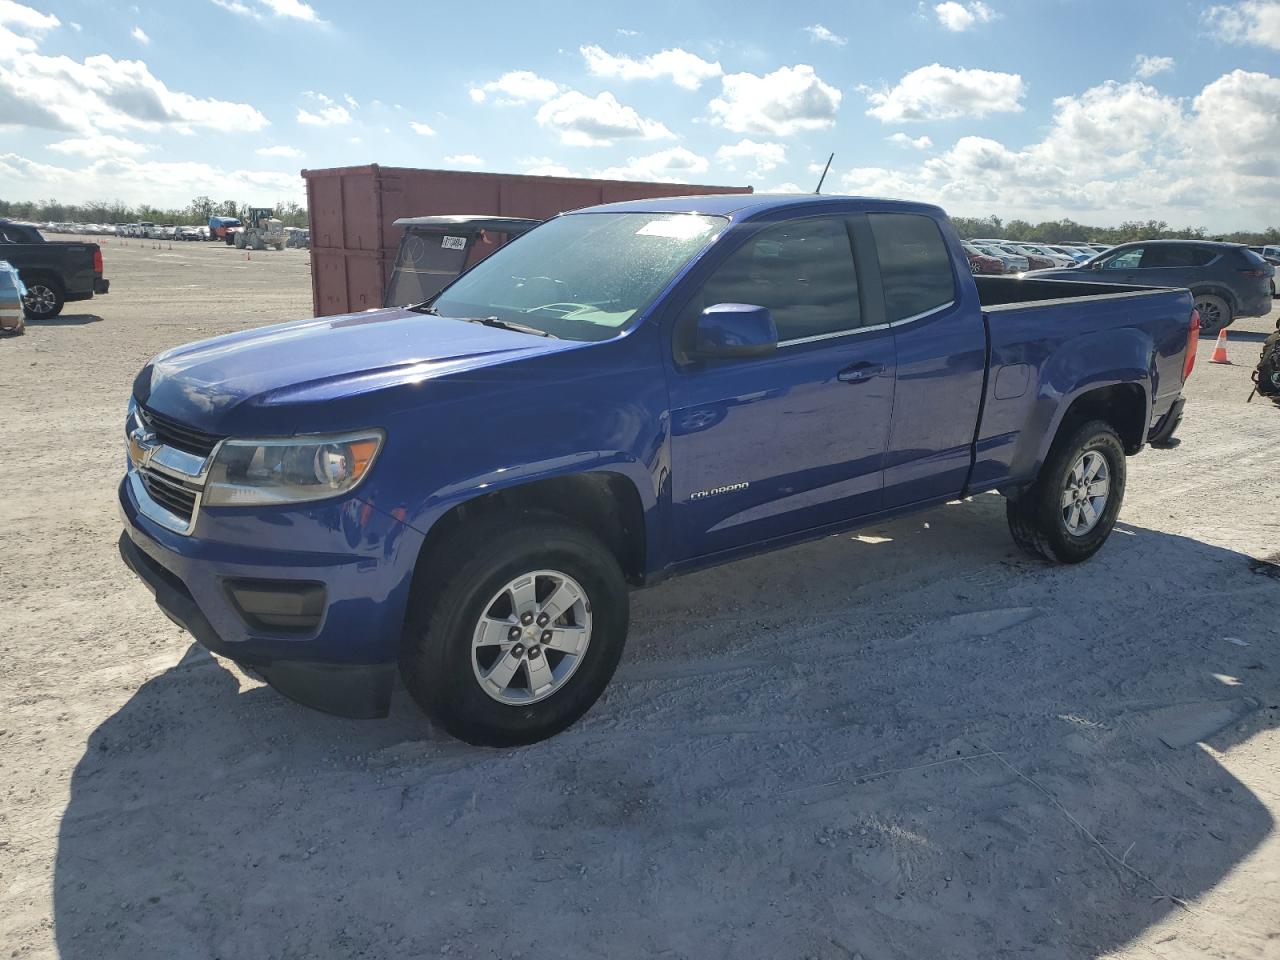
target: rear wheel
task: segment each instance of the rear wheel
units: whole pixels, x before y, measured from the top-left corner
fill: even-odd
[[[23,300],[24,308],[28,319],[39,320],[53,318],[60,314],[65,304],[65,297],[61,285],[54,281],[43,277],[39,277],[26,282],[27,293]]]
[[[1126,478],[1126,459],[1120,437],[1112,426],[1102,421],[1090,421],[1080,426],[1054,445],[1034,484],[1020,495],[1007,501],[1007,517],[1011,533],[1018,546],[1031,555],[1058,563],[1077,563],[1089,558],[1102,547],[1114,527],[1122,502]]]
[[[513,522],[510,517],[473,522],[434,546],[416,580],[402,646],[401,672],[409,692],[434,720],[459,739],[476,745],[507,746],[536,742],[566,729],[591,707],[611,680],[626,639],[629,600],[624,576],[612,552],[592,533],[563,518],[542,514]]]
[[[1228,302],[1219,296],[1207,294],[1196,294],[1195,299],[1195,309],[1199,312],[1201,320],[1200,327],[1201,336],[1216,335],[1221,329],[1231,324],[1233,320],[1231,308]]]

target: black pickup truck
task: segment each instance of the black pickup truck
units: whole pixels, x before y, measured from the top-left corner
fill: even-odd
[[[17,269],[27,289],[24,305],[28,317],[38,320],[58,316],[66,302],[87,300],[96,295],[109,293],[109,281],[103,278],[103,258],[99,245],[91,242],[66,241],[48,242],[34,226],[0,218],[0,260],[7,260]]]

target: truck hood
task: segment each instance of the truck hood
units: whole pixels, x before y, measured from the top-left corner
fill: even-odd
[[[133,394],[137,401],[158,412],[209,432],[228,432],[230,412],[247,405],[259,408],[328,401],[582,346],[576,341],[556,340],[455,319],[432,316],[396,308],[285,323],[196,342],[162,353],[146,365],[135,380]]]

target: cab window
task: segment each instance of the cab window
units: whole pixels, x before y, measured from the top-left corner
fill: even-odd
[[[828,217],[794,221],[767,228],[746,241],[717,268],[683,311],[680,326],[687,331],[703,308],[721,303],[741,303],[767,307],[771,312],[781,344],[845,332],[859,327],[862,315],[858,281],[848,230],[842,218]]]

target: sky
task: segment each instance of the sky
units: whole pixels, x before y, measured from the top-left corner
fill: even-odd
[[[936,201],[954,215],[1073,219],[1100,226],[1149,217],[1216,230],[1256,230],[1280,223],[1280,0],[1018,0],[739,2],[441,2],[437,0],[138,0],[0,0],[0,198],[184,205],[198,195],[264,204],[306,198],[300,169],[364,164],[743,185],[774,191],[812,191],[829,153],[836,154],[824,191]]]

